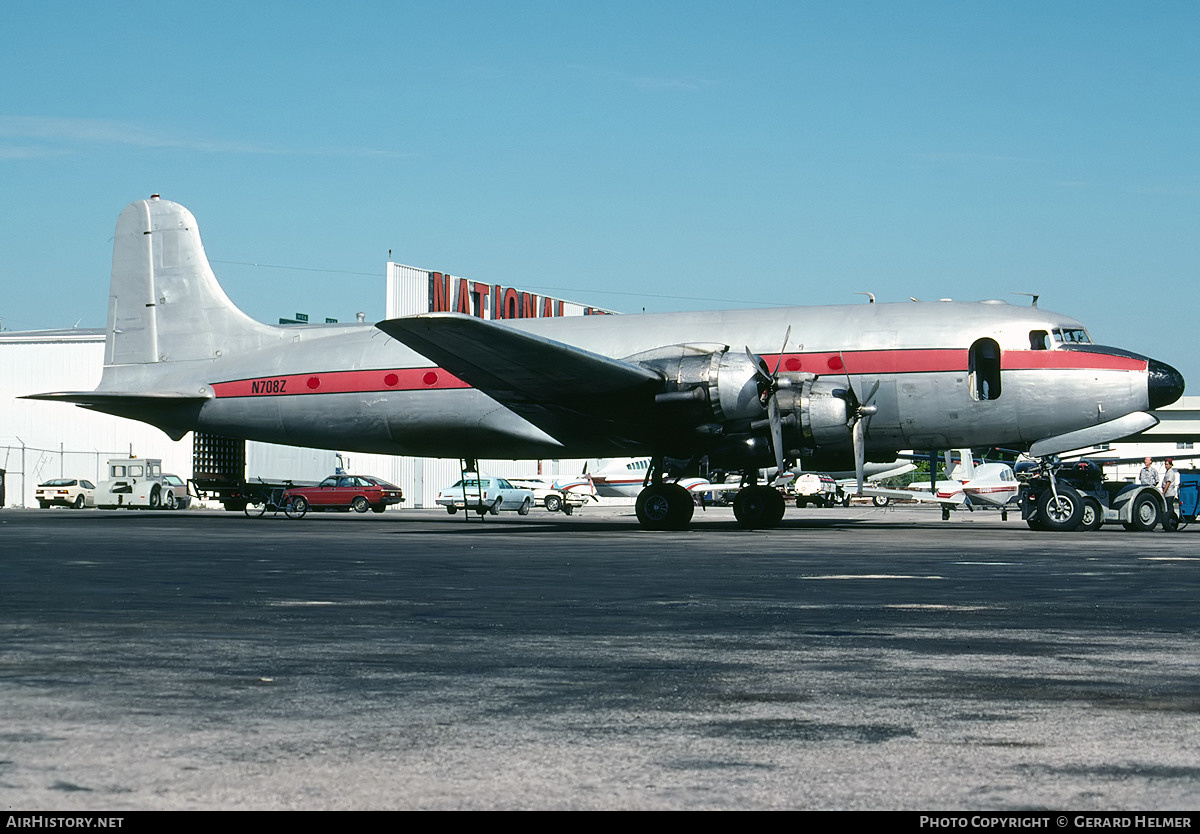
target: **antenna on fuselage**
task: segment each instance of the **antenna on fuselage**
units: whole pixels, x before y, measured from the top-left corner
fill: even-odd
[[[1013,292],[1013,294],[1027,296],[1031,297],[1032,301],[1031,307],[1036,308],[1038,305],[1039,294],[1037,294],[1026,292]]]
[[[857,291],[853,294],[859,294],[868,296],[869,300],[869,303],[875,303],[876,301],[874,293],[861,291]]]

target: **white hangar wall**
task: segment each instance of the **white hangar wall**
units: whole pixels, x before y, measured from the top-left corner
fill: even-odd
[[[100,480],[108,458],[135,455],[146,458],[162,458],[164,470],[188,478],[191,472],[191,435],[176,443],[155,427],[62,403],[19,399],[24,395],[44,392],[93,390],[100,381],[104,357],[104,334],[99,330],[0,334],[0,469],[7,469],[5,506],[37,507],[34,491],[37,484],[50,478],[73,477]]]

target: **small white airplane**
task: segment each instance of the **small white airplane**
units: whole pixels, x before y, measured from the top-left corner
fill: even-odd
[[[1019,485],[1011,465],[1001,462],[975,462],[971,449],[958,449],[957,453],[959,462],[955,464],[951,452],[946,453],[946,468],[950,478],[936,481],[933,491],[928,490],[923,482],[914,482],[908,489],[920,500],[934,500],[943,505],[943,518],[948,518],[949,511],[953,506],[969,509],[1001,509],[1002,519],[1007,520],[1008,507],[1016,505]]]
[[[652,470],[636,500],[638,520],[645,528],[679,530],[689,525],[695,506],[686,488],[663,478],[663,460],[708,461],[713,468],[744,473],[734,501],[735,515],[744,528],[777,527],[785,512],[780,491],[757,482],[759,469],[799,462],[803,471],[853,470],[861,491],[867,460],[893,461],[900,449],[1005,445],[1027,447],[1038,457],[1121,439],[1158,423],[1148,411],[1179,399],[1185,384],[1177,369],[1148,357],[1093,344],[1082,322],[1060,314],[996,301],[888,303],[636,315],[488,320],[457,313],[433,313],[367,324],[271,326],[251,319],[233,305],[214,276],[193,215],[184,206],[154,197],[129,204],[118,220],[115,234],[104,369],[98,389],[31,395],[140,420],[179,438],[191,431],[317,448],[468,459],[545,459],[650,456]]]

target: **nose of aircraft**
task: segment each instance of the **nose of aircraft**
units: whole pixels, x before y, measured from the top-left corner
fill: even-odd
[[[1151,408],[1158,408],[1173,403],[1182,396],[1185,384],[1182,374],[1174,368],[1162,362],[1150,359],[1148,363],[1148,395]]]

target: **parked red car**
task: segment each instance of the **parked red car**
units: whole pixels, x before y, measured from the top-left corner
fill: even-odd
[[[353,510],[364,514],[368,509],[381,513],[390,505],[403,502],[403,493],[399,487],[375,477],[359,475],[335,475],[325,479],[314,487],[292,487],[287,490],[297,510],[309,508],[317,510],[331,509],[336,510]]]

